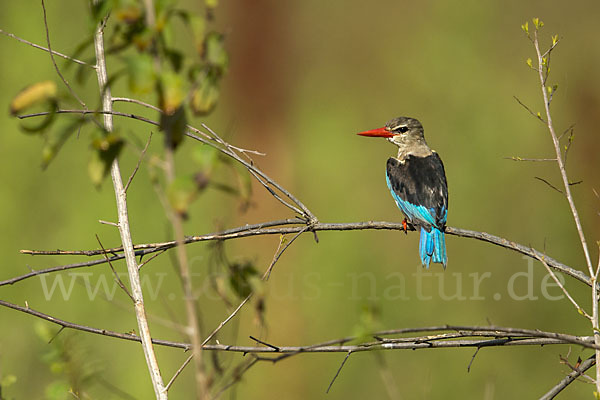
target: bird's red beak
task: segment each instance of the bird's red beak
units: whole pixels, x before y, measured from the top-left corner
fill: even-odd
[[[389,138],[394,136],[395,135],[384,127],[383,128],[379,128],[362,132],[358,133],[358,135],[372,137],[382,137]]]

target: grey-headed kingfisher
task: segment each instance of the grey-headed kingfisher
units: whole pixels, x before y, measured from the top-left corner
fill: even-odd
[[[424,138],[424,130],[420,122],[414,118],[404,117],[400,117],[390,120],[384,127],[358,133],[358,135],[374,137],[383,137],[398,147],[398,155],[387,160],[387,184],[397,205],[410,223],[420,230],[419,253],[423,267],[429,267],[430,262],[442,264],[445,269],[447,262],[447,258],[444,233],[447,218],[448,204],[448,195],[447,182],[442,161],[438,154],[429,147]]]

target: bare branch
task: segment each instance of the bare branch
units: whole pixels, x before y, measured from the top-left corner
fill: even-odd
[[[537,176],[536,176],[533,178],[539,180],[547,185],[559,193],[564,195],[563,191],[559,189],[555,186],[545,179]]]
[[[561,151],[560,142],[555,132],[550,111],[550,102],[546,85],[549,72],[549,65],[550,53],[558,42],[555,39],[551,48],[543,54],[541,54],[538,37],[537,28],[534,32],[533,44],[537,55],[538,67],[539,65],[538,75],[540,83],[546,116],[546,124],[554,146],[558,166],[563,183],[564,189],[564,193],[567,199],[577,230],[591,281],[591,286],[595,289],[591,291],[592,299],[592,327],[596,344],[600,346],[600,326],[599,322],[598,293],[596,286],[599,269],[594,271],[589,250],[579,215],[570,190],[570,185]],[[596,367],[596,391],[600,393],[600,368]],[[600,350],[596,350],[596,359],[600,358]]]
[[[511,156],[513,157],[504,157],[504,159],[507,159],[515,161],[526,161],[539,162],[556,161],[556,159],[554,158],[526,158],[515,156]]]
[[[578,270],[559,262],[553,258],[533,248],[487,233],[451,227],[446,227],[445,233],[456,236],[476,239],[515,251],[534,259],[543,258],[550,267],[576,279],[590,286],[592,285],[590,277]],[[307,230],[301,219],[286,219],[239,227],[216,233],[198,236],[186,237],[185,244],[205,241],[234,239],[252,236],[296,233]],[[310,231],[339,231],[362,230],[391,230],[404,231],[403,223],[396,223],[380,221],[370,221],[366,222],[344,223],[317,223],[311,226]],[[96,260],[92,261],[53,267],[37,271],[33,271],[24,275],[0,282],[0,287],[43,274],[77,268],[88,267],[106,262],[105,260]],[[141,256],[174,247],[175,241],[157,243],[135,245],[136,255]],[[101,254],[98,250],[78,251],[45,251],[21,250],[22,254],[39,255],[85,255],[92,256]],[[107,249],[108,254],[122,252],[122,247]],[[110,258],[114,261],[123,258],[123,255],[116,255]],[[411,232],[414,228],[409,224],[408,228]]]
[[[12,38],[20,42],[41,50],[48,52],[81,65],[84,65],[95,69],[96,66],[89,64],[84,61],[79,60],[54,50],[49,50],[49,49],[31,42],[17,36],[11,33],[6,32],[0,28],[0,33]]]
[[[181,373],[183,370],[189,363],[192,359],[194,355],[195,354],[191,354],[184,362],[169,381],[167,385],[165,386],[165,390],[168,391],[174,382]]]
[[[97,234],[96,236],[96,240],[97,238],[98,243],[103,251],[103,255],[104,255],[106,261],[108,262],[109,266],[113,273],[116,281],[118,285],[128,296],[132,301],[134,303],[135,303],[135,299],[129,291],[125,286],[114,268],[99,238]]]
[[[545,123],[545,121],[541,116],[539,113],[535,113],[526,105],[518,98],[515,96],[513,96],[514,99],[534,117],[539,120],[543,123]]]
[[[44,0],[41,0],[42,7],[43,11],[43,17],[46,35],[48,50],[52,63],[57,73],[61,79],[72,95],[80,104],[84,109],[88,109],[86,105],[80,98],[72,88],[66,79],[62,74],[54,58],[54,53],[51,48],[51,43],[49,33],[49,27],[48,29],[46,10]]]
[[[305,353],[359,352],[385,350],[404,350],[471,347],[536,346],[573,344],[592,349],[600,349],[594,342],[594,338],[590,336],[577,336],[545,331],[515,328],[488,326],[484,327],[474,326],[464,326],[444,325],[438,326],[389,330],[373,333],[374,337],[414,332],[420,333],[445,331],[458,333],[453,337],[462,339],[450,340],[436,340],[429,335],[418,337],[407,338],[397,341],[392,339],[354,345],[342,345],[358,338],[347,337],[307,346],[274,346],[278,349],[262,346],[257,347],[220,344],[207,344],[203,346],[203,350],[236,352],[241,353],[278,353],[281,357]],[[70,322],[53,317],[28,307],[24,307],[0,300],[0,305],[31,315],[63,327],[119,339],[140,342],[140,337],[136,335],[95,328]],[[158,345],[189,350],[191,345],[186,343],[152,339],[152,343]],[[487,334],[490,340],[476,339],[463,339],[475,336],[481,337]],[[509,340],[496,340],[503,337]],[[267,361],[278,361],[271,358]]]
[[[333,384],[337,378],[342,369],[349,357],[352,353],[352,351],[348,351],[340,366],[336,372],[336,373],[330,383],[326,391],[328,394]]]
[[[150,134],[146,143],[146,144],[141,153],[137,163],[125,186],[124,190],[126,193],[128,189],[139,168],[148,148],[150,144],[152,138],[153,132],[150,132]]]
[[[585,373],[588,369],[595,365],[595,355],[593,355],[587,359],[575,370],[570,373],[564,378],[556,385],[540,398],[540,400],[549,400],[554,398],[561,392],[570,384]]]
[[[555,282],[560,288],[569,300],[575,307],[577,309],[578,313],[584,316],[589,320],[592,321],[592,317],[581,307],[578,304],[573,298],[560,281],[553,270],[549,266],[543,258],[537,258],[544,266],[552,278]]]
[[[272,260],[267,270],[261,279],[265,280],[269,280],[272,270],[279,259],[285,250],[303,233],[309,228],[304,226],[304,229],[295,234],[289,241],[282,246],[283,240],[281,241],[277,251]]]
[[[538,58],[539,72],[539,76],[547,121],[546,123],[553,142],[560,174],[562,178],[565,192],[577,229],[587,264],[590,276],[594,275],[591,259],[583,230],[579,216],[571,194],[569,182],[563,161],[559,141],[554,129],[549,107],[548,94],[545,85],[545,78],[542,71],[543,59],[555,46],[556,42],[543,56],[541,53],[538,40],[537,29],[534,33],[534,45]]]
[[[111,226],[118,227],[118,224],[113,222],[103,220],[99,220],[98,222],[105,225],[109,225]]]
[[[112,161],[111,174],[116,201],[118,216],[118,225],[129,277],[135,312],[141,339],[142,346],[147,366],[157,400],[164,400],[168,398],[154,350],[146,314],[141,283],[130,231],[126,195],[123,184],[118,159],[116,158]],[[102,107],[104,112],[104,129],[109,132],[113,130],[112,103],[105,58],[103,29],[106,17],[95,30],[94,43],[97,69],[96,70],[99,89],[102,94]]]

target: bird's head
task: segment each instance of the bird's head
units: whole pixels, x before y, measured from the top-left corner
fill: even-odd
[[[424,135],[424,130],[420,122],[416,119],[408,117],[399,117],[388,121],[384,127],[358,133],[357,135],[373,137],[381,137],[385,138],[402,149],[425,144]]]

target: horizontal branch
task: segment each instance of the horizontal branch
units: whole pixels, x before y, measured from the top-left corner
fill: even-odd
[[[349,223],[313,223],[308,230],[305,222],[300,219],[285,219],[238,227],[220,232],[204,235],[186,237],[185,242],[187,244],[204,241],[227,240],[252,236],[289,234],[301,232],[367,230],[391,230],[404,231],[403,223],[379,221],[373,221]],[[585,273],[568,266],[537,250],[497,236],[487,233],[451,227],[446,227],[446,234],[457,236],[476,239],[515,251],[537,260],[541,259],[545,260],[548,266],[556,270],[572,277],[590,286],[590,279]],[[102,259],[91,262],[66,265],[31,272],[22,276],[0,282],[0,286],[16,283],[21,280],[45,273],[60,271],[73,268],[78,268],[101,264],[108,261]],[[103,250],[69,251],[59,250],[51,251],[21,250],[22,254],[39,255],[75,255],[98,256],[103,254]],[[175,247],[176,241],[153,243],[135,245],[136,255],[140,256]],[[122,247],[105,250],[109,254],[115,254],[109,258],[112,262],[121,258]],[[412,231],[414,227],[409,224],[408,229]]]
[[[247,353],[266,353],[293,354],[306,353],[355,352],[385,350],[422,349],[468,347],[489,347],[529,345],[574,344],[587,348],[600,349],[594,342],[593,336],[578,336],[537,330],[503,327],[487,326],[483,327],[475,326],[444,325],[438,326],[390,330],[377,332],[372,335],[377,341],[353,345],[343,345],[358,338],[352,336],[307,346],[278,346],[262,342],[265,346],[241,346],[221,344],[207,344],[201,347],[205,350]],[[62,327],[119,339],[140,342],[140,336],[86,326],[59,319],[31,308],[20,306],[0,299],[0,305],[25,313],[58,325]],[[189,343],[152,339],[152,344],[188,350],[192,347]],[[383,336],[398,335],[409,333],[429,333],[431,332],[451,332],[452,334],[427,335],[407,338],[383,338]]]

